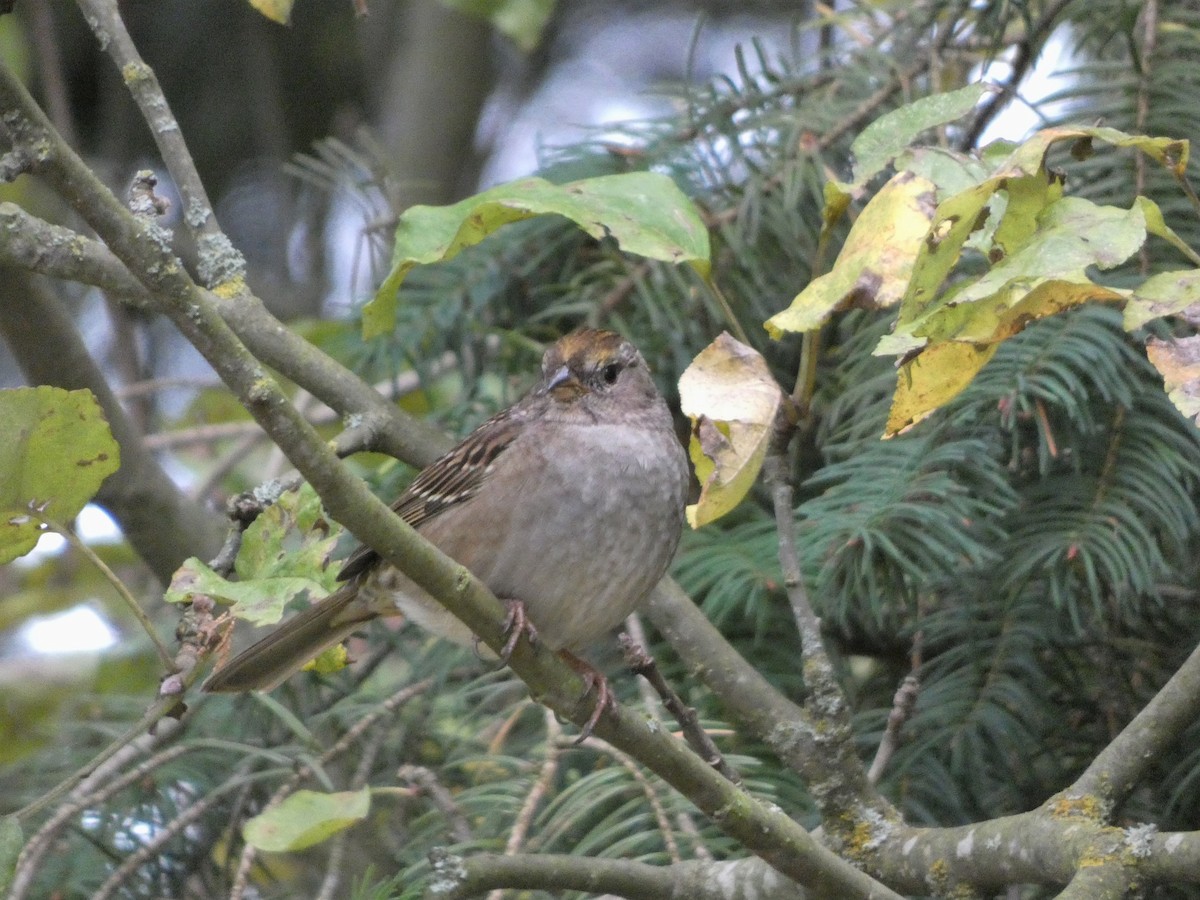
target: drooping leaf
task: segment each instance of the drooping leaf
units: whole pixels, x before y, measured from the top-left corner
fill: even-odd
[[[1200,428],[1200,335],[1168,341],[1153,339],[1147,344],[1147,353],[1150,360],[1162,375],[1165,389],[1171,401],[1187,418]]]
[[[32,550],[43,529],[37,511],[60,522],[69,523],[98,491],[105,478],[119,467],[119,450],[98,402],[89,390],[68,391],[55,387],[44,386],[0,391],[0,420],[3,424],[4,439],[0,441],[0,565]]]
[[[854,158],[853,178],[850,182],[830,181],[825,186],[825,204],[823,212],[823,230],[827,232],[841,217],[849,205],[851,198],[869,181],[897,158],[907,153],[909,145],[923,132],[961,117],[971,111],[988,87],[981,83],[946,93],[922,98],[884,115],[867,126],[852,143],[851,152]],[[930,178],[915,167],[897,166],[898,170]]]
[[[1200,266],[1200,255],[1170,227],[1166,223],[1164,216],[1158,204],[1144,196],[1138,196],[1134,201],[1142,212],[1146,222],[1147,232],[1165,240],[1195,265]]]
[[[609,235],[627,252],[667,262],[688,262],[706,277],[710,267],[708,231],[691,201],[668,176],[648,171],[591,178],[559,185],[534,176],[498,186],[447,207],[413,206],[402,215],[397,227],[391,271],[371,302],[363,310],[364,337],[369,338],[389,332],[394,326],[398,289],[413,266],[450,259],[506,224],[545,214],[564,215],[598,240]]]
[[[277,806],[247,821],[243,828],[243,835],[247,843],[259,850],[269,852],[285,852],[302,850],[322,842],[365,818],[370,808],[370,788],[355,791],[325,793],[308,790],[299,790],[287,797]]]
[[[965,388],[996,351],[998,344],[978,346],[974,344],[949,341],[932,345],[901,367],[897,380],[897,386],[885,431],[885,437],[901,433],[953,398]]]
[[[759,353],[723,333],[697,356],[681,377],[679,384],[682,411],[692,419],[692,435],[689,450],[702,489],[698,503],[687,507],[688,521],[694,529],[715,520],[735,508],[753,485],[764,460],[776,415],[782,400],[782,392]]]
[[[994,346],[1018,333],[1030,322],[1088,302],[1119,301],[1124,294],[1091,281],[1088,268],[1110,269],[1129,258],[1145,240],[1145,222],[1137,204],[1128,210],[1100,206],[1078,198],[1062,198],[1040,210],[1031,233],[1024,223],[1007,230],[1012,254],[997,254],[998,263],[978,278],[960,284],[915,321],[906,321],[903,311],[896,332],[914,339],[899,375],[897,391],[885,434],[891,435],[910,427],[965,388],[994,352]],[[889,351],[900,346],[897,336],[888,341]],[[1052,198],[1056,192],[1032,192],[1037,196]],[[922,339],[929,343],[919,350]],[[999,241],[1003,227],[996,232]]]
[[[895,304],[904,296],[915,261],[928,232],[935,205],[934,185],[926,179],[907,173],[898,173],[869,202],[856,220],[834,265],[829,272],[812,281],[792,302],[788,309],[770,318],[765,324],[772,337],[778,338],[785,332],[804,332],[820,327],[834,311],[848,307],[879,308]]]

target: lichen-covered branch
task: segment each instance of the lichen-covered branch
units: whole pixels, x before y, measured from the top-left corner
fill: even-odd
[[[614,895],[623,897],[667,900],[683,897],[699,900],[802,900],[809,897],[842,896],[807,892],[798,885],[788,882],[756,859],[731,862],[689,861],[662,867],[626,860],[531,854],[508,856],[481,854],[465,858],[442,853],[433,858],[436,882],[447,898],[468,898],[497,887],[531,890],[579,890],[591,895]]]
[[[1068,798],[1094,798],[1105,817],[1133,790],[1139,780],[1183,734],[1184,729],[1200,717],[1200,647],[1197,647],[1154,697],[1093,761],[1079,778],[1061,796]]]

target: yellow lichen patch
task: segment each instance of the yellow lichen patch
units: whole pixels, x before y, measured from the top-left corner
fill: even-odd
[[[150,68],[143,63],[137,62],[133,62],[125,64],[121,69],[122,79],[126,85],[132,85],[139,81],[146,80],[152,76],[152,72]]]
[[[244,278],[238,276],[226,280],[216,285],[212,288],[212,292],[223,299],[232,299],[242,294],[248,289]]]
[[[932,862],[929,867],[927,878],[927,882],[933,890],[939,893],[943,893],[948,889],[950,877],[950,863],[944,859],[939,859]]]
[[[1075,797],[1064,795],[1059,795],[1051,800],[1049,807],[1051,815],[1060,818],[1084,818],[1095,821],[1102,819],[1105,811],[1103,801],[1091,794],[1083,796]]]

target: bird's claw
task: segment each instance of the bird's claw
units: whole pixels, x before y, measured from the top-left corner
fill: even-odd
[[[568,651],[560,651],[560,657],[579,674],[584,683],[582,698],[596,690],[596,703],[594,709],[582,728],[580,734],[574,742],[575,746],[581,744],[591,736],[596,725],[606,709],[615,710],[616,702],[605,675],[588,663]]]
[[[507,611],[503,624],[503,630],[507,637],[499,655],[501,662],[507,665],[514,650],[522,634],[526,635],[531,645],[538,641],[537,630],[528,617],[525,605],[521,600],[507,599],[503,601]]]

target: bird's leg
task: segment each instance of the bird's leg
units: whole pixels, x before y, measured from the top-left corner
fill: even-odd
[[[595,726],[606,708],[615,710],[615,699],[610,689],[606,676],[589,663],[567,650],[561,650],[558,655],[583,679],[585,687],[583,695],[585,697],[595,689],[596,693],[596,704],[592,713],[583,727],[579,736],[574,743],[578,745],[590,737]]]
[[[504,633],[508,636],[499,656],[501,662],[507,665],[512,654],[522,633],[526,634],[531,645],[538,641],[537,630],[528,617],[525,603],[518,599],[503,599],[507,611],[503,624]]]

